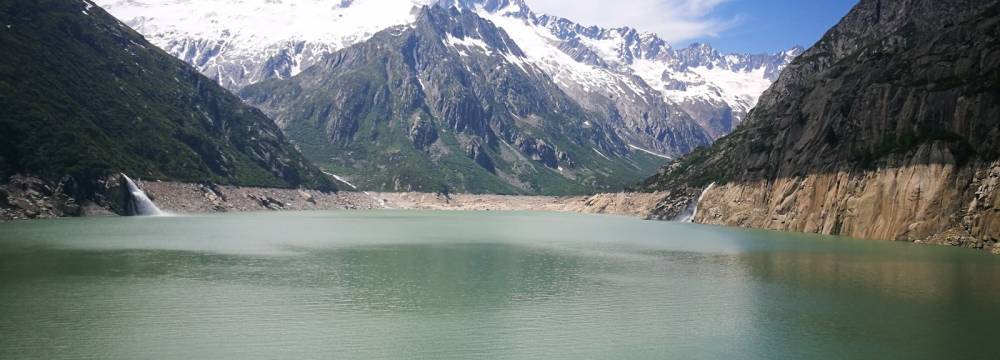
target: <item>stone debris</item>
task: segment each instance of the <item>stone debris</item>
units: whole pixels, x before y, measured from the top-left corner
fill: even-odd
[[[24,219],[54,218],[65,216],[78,216],[82,214],[82,207],[73,199],[64,194],[63,188],[72,181],[68,178],[57,184],[52,184],[33,176],[15,175],[9,179],[9,183],[0,187],[0,219],[9,219],[13,220]]]

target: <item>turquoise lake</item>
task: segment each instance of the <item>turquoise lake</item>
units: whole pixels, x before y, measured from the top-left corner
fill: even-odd
[[[750,359],[998,359],[1000,349],[1000,257],[965,249],[646,221],[626,217],[544,213],[378,211],[233,214],[144,218],[82,218],[0,223],[0,358],[209,359]]]

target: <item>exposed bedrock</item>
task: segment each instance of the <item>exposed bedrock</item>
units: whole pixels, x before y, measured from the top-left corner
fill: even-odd
[[[712,183],[717,184],[705,192],[694,222],[853,236],[863,238],[927,242],[1000,251],[996,245],[1000,238],[997,177],[1000,153],[1000,2],[993,0],[862,0],[844,19],[786,69],[734,133],[669,165],[644,184],[645,189],[671,192],[654,210],[651,218],[672,219]]]
[[[695,220],[700,223],[841,235],[862,238],[914,241],[1000,251],[1000,193],[1000,163],[994,162],[980,167],[957,167],[952,164],[927,164],[865,172],[835,172],[783,178],[769,181],[737,182],[712,186],[699,204]]]

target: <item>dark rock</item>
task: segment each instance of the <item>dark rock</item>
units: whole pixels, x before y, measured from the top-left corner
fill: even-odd
[[[283,209],[286,205],[282,202],[269,196],[261,194],[248,194],[247,196],[257,202],[258,205],[264,208],[271,210],[279,210]]]
[[[229,200],[228,199],[223,189],[219,185],[214,183],[210,183],[208,186],[209,189],[224,202]]]
[[[415,147],[422,150],[426,148],[438,140],[438,136],[437,131],[432,121],[421,116],[415,116],[408,134]]]
[[[63,216],[71,216],[75,217],[82,216],[82,207],[71,200],[62,204],[60,210]]]
[[[495,165],[492,159],[487,153],[483,147],[483,146],[477,143],[472,143],[467,147],[466,152],[467,156],[475,161],[476,164],[485,169],[491,173],[496,173]]]
[[[12,205],[27,212],[36,212],[39,210],[39,206],[32,202],[26,198],[17,198],[13,200]]]

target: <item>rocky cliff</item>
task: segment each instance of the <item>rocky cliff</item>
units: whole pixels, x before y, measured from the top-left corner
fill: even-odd
[[[52,188],[73,198],[87,197],[104,188],[103,183],[108,176],[122,171],[138,178],[281,187],[308,187],[334,191],[334,184],[295,149],[271,120],[186,64],[145,41],[143,37],[87,0],[13,0],[0,2],[0,128],[0,184],[15,174],[32,174],[38,177],[15,178],[26,192],[40,180],[48,190],[35,193],[58,198]],[[75,206],[64,213],[76,212]]]
[[[845,235],[854,237],[927,242],[981,248],[994,248],[1000,239],[1000,155],[1000,39],[1000,4],[990,0],[863,0],[813,47],[793,62],[763,96],[744,124],[731,135],[672,164],[644,184],[648,189],[669,190],[672,194],[655,208],[653,218],[674,218],[700,198],[694,218],[695,222]]]

